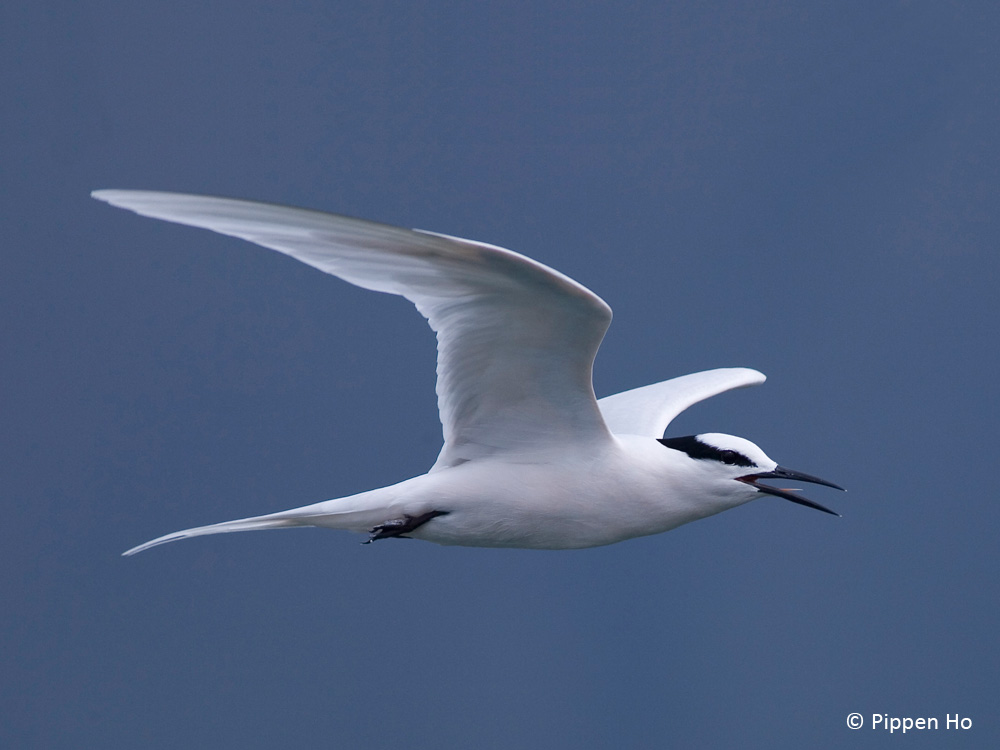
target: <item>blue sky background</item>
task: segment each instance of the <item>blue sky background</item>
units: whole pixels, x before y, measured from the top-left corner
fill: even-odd
[[[1000,12],[993,3],[880,2],[650,3],[281,2],[37,2],[0,6],[0,188],[5,235],[0,283],[0,645],[0,746],[49,748],[306,747],[425,748],[792,747],[998,747],[997,417],[1000,152]],[[616,311],[594,374],[598,396],[712,366],[750,365],[770,375],[766,386],[723,396],[685,412],[669,432],[726,431],[753,439],[780,463],[843,483],[848,494],[813,490],[842,520],[769,498],[660,536],[599,549],[561,553],[444,548],[408,541],[361,547],[353,534],[309,530],[201,538],[122,560],[119,552],[167,531],[292,507],[399,481],[426,470],[439,450],[432,333],[405,301],[356,289],[279,255],[208,233],[136,217],[89,199],[90,189],[116,187],[206,192],[301,205],[488,241],[538,258],[596,290]],[[901,737],[870,728],[871,713],[939,717],[942,729]],[[972,718],[971,731],[944,730],[947,713]],[[851,711],[865,715],[865,729],[846,728]]]

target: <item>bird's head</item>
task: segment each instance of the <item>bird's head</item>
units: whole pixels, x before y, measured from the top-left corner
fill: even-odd
[[[840,486],[814,476],[782,467],[772,460],[755,444],[743,438],[719,433],[707,433],[693,436],[659,439],[664,446],[685,453],[690,459],[701,462],[700,467],[708,471],[712,481],[741,483],[724,485],[724,494],[732,496],[738,505],[758,497],[762,493],[777,496],[795,503],[840,516],[836,512],[800,495],[793,488],[779,488],[761,484],[761,480],[773,479],[812,483],[843,490]]]

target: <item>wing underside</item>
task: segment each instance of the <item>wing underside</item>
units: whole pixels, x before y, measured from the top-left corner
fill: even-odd
[[[502,451],[530,451],[534,445],[609,438],[593,392],[591,365],[611,318],[610,308],[592,292],[563,274],[511,251],[486,244],[303,209],[226,198],[144,191],[100,190],[93,197],[146,216],[215,231],[276,250],[358,286],[405,297],[426,317],[438,340],[437,395],[445,442],[436,469]]]
[[[711,397],[734,389],[758,385],[764,382],[765,376],[756,370],[745,368],[720,368],[686,375],[620,393],[600,399],[598,403],[608,428],[612,433],[639,435],[657,438],[662,437],[669,423],[680,413],[696,403]]]

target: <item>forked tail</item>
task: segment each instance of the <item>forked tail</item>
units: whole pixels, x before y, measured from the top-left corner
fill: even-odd
[[[233,532],[314,526],[362,532],[366,532],[387,518],[387,507],[396,495],[397,489],[407,483],[402,483],[392,487],[373,490],[355,495],[270,514],[218,523],[179,531],[159,537],[124,552],[122,556],[129,556],[162,544],[192,537]]]
[[[262,516],[254,518],[241,519],[178,531],[157,538],[132,548],[124,552],[121,556],[129,556],[159,545],[191,537],[241,531],[259,530],[298,527],[306,525],[297,519]]]

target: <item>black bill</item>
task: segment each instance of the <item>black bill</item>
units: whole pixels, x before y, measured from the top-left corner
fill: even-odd
[[[755,488],[761,492],[779,497],[801,505],[813,508],[839,517],[839,514],[815,502],[801,496],[790,490],[777,488],[759,484],[760,479],[783,479],[822,485],[843,491],[845,489],[838,485],[811,475],[777,466],[773,471],[738,477],[738,481],[743,482]]]

